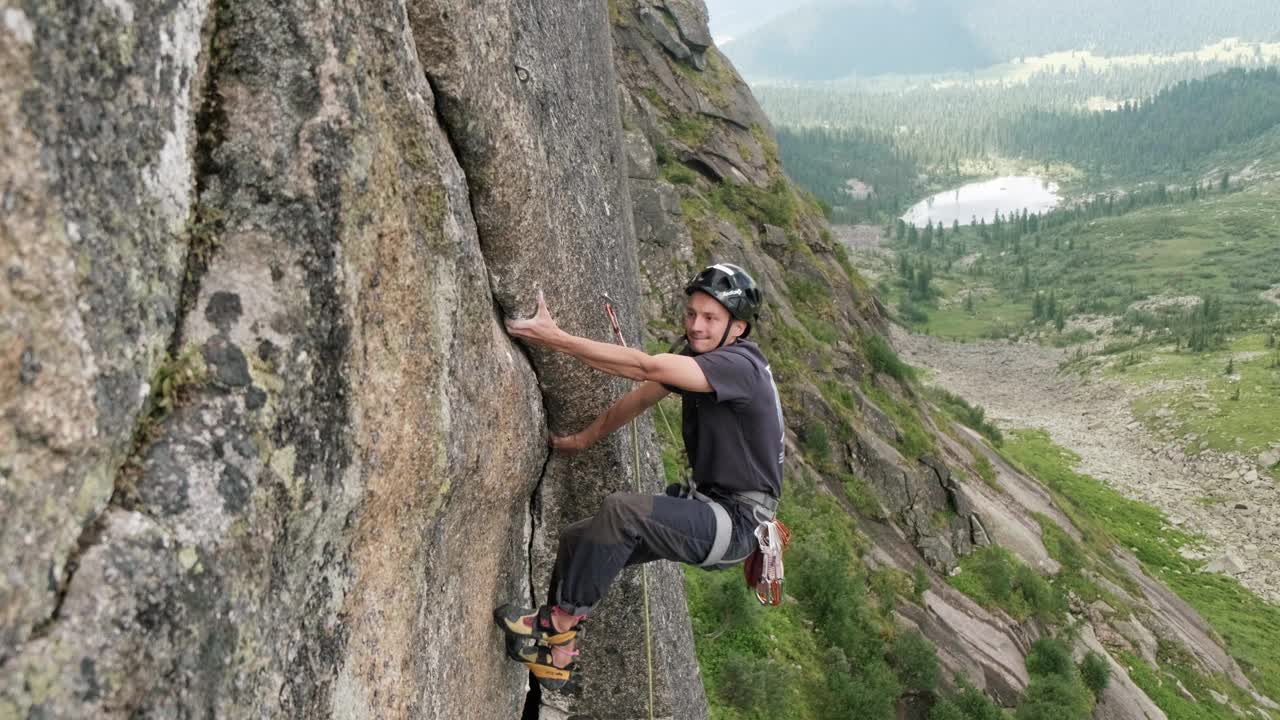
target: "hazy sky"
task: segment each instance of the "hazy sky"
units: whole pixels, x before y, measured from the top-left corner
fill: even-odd
[[[716,41],[721,44],[725,39],[734,37],[763,23],[772,18],[804,5],[812,3],[814,0],[706,0],[710,16],[710,28]]]

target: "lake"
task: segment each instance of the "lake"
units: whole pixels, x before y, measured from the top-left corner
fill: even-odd
[[[991,223],[997,211],[1003,216],[1025,209],[1032,213],[1044,212],[1057,206],[1060,201],[1057,184],[1032,176],[1006,176],[989,180],[967,184],[959,188],[937,194],[912,206],[901,219],[922,228],[928,223],[941,221],[944,226],[951,227],[955,220],[966,226],[974,219]]]

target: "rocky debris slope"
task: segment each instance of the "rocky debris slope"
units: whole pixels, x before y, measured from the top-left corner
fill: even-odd
[[[1059,363],[1066,359],[1066,351],[1031,344],[995,342],[954,343],[895,330],[894,341],[907,359],[933,371],[935,382],[980,404],[1004,426],[1046,429],[1055,442],[1080,455],[1079,471],[1109,483],[1129,497],[1163,510],[1173,527],[1205,537],[1203,546],[1193,558],[1211,560],[1206,570],[1231,574],[1246,587],[1272,603],[1280,600],[1280,488],[1247,455],[1209,450],[1186,454],[1187,437],[1168,442],[1155,437],[1134,418],[1129,407],[1138,390],[1122,383],[1058,372]]]
[[[606,12],[599,3],[357,3],[339,7],[186,0],[69,6],[29,3],[4,8],[0,55],[0,111],[3,115],[0,313],[0,448],[0,717],[175,716],[516,717],[525,704],[526,672],[505,659],[488,611],[503,600],[525,600],[546,581],[546,538],[609,492],[633,483],[625,435],[572,462],[548,459],[545,430],[580,426],[624,388],[598,374],[524,350],[505,336],[500,317],[529,312],[541,287],[567,329],[608,338],[597,294],[606,289],[625,305],[641,305]],[[546,698],[580,717],[647,714],[648,696],[633,680],[644,653],[634,574],[601,608],[582,697]],[[654,598],[656,622],[670,637],[658,659],[658,716],[704,716],[680,585],[667,577]],[[644,473],[656,484],[657,457],[646,427]],[[625,330],[637,338],[640,318],[632,314]]]

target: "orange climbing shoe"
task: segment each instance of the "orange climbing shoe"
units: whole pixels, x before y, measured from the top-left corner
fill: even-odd
[[[529,642],[522,643],[516,648],[508,641],[508,653],[514,659],[524,664],[534,676],[542,687],[549,690],[561,690],[569,681],[576,668],[577,662],[570,662],[566,667],[558,667],[553,663],[554,652],[573,657],[579,655],[577,650],[568,650],[558,646],[550,646]]]
[[[526,609],[510,604],[506,604],[495,609],[493,615],[495,622],[509,638],[534,641],[548,645],[564,645],[577,637],[577,627],[561,632],[557,632],[552,621],[552,608],[545,605],[535,610]]]

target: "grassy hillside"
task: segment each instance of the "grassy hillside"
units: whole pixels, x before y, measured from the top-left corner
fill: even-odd
[[[1085,544],[1076,547],[1060,535],[1055,544],[1067,563],[1081,564],[1080,558],[1105,558],[1113,547],[1130,549],[1152,576],[1158,578],[1199,611],[1224,638],[1229,649],[1265,695],[1280,696],[1280,607],[1264,602],[1227,576],[1198,572],[1198,564],[1183,557],[1178,550],[1195,544],[1197,538],[1170,527],[1167,518],[1148,506],[1129,500],[1102,482],[1073,470],[1078,458],[1051,442],[1042,431],[1015,432],[1003,450],[1009,459],[1041,480],[1060,500],[1074,522],[1085,534]],[[1200,698],[1206,693],[1195,691],[1205,687],[1237,698],[1241,693],[1222,678],[1207,677],[1188,671],[1187,662],[1169,648],[1162,648],[1160,667],[1137,673],[1138,682],[1171,718],[1230,717],[1230,711],[1222,705],[1197,708],[1175,694],[1162,690],[1161,670],[1181,679]],[[1125,660],[1142,668],[1147,664],[1131,656]]]
[[[1218,306],[1216,333],[1258,326],[1272,316],[1277,308],[1260,294],[1280,282],[1280,185],[1272,183],[1225,193],[1218,190],[1179,201],[1169,200],[1125,212],[1126,198],[1112,201],[1114,215],[1089,218],[1086,214],[1024,233],[1013,222],[987,228],[962,227],[958,235],[948,228],[929,248],[903,240],[895,246],[913,265],[929,264],[933,271],[929,292],[912,300],[901,277],[887,287],[893,297],[917,308],[903,317],[912,326],[940,336],[964,339],[1007,336],[1027,332],[1042,333],[1048,343],[1087,339],[1053,327],[1054,314],[1046,311],[1034,318],[1037,294],[1046,304],[1050,296],[1067,320],[1079,315],[1108,315],[1122,318],[1116,342],[1188,341],[1195,326],[1188,307],[1207,297]],[[1181,303],[1137,304],[1160,296],[1188,298]]]

